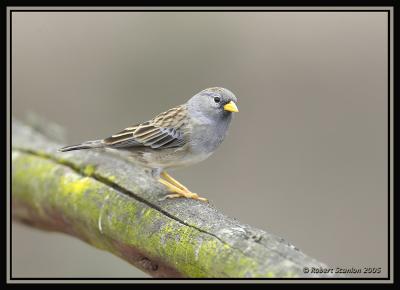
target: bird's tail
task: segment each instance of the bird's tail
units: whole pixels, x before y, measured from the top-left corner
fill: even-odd
[[[104,142],[103,144],[102,140],[95,140],[91,141],[87,141],[83,143],[75,145],[63,147],[63,148],[58,149],[58,151],[63,152],[77,150],[88,149],[99,148],[104,147]]]

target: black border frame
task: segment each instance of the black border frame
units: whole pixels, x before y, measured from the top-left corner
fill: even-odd
[[[388,70],[388,129],[388,198],[388,262],[387,269],[388,277],[368,278],[277,278],[183,278],[118,278],[114,277],[102,278],[87,277],[69,278],[56,277],[52,278],[13,278],[12,273],[12,260],[11,256],[12,248],[12,212],[11,197],[9,201],[10,212],[8,213],[10,221],[10,234],[9,238],[10,252],[9,266],[10,272],[9,281],[41,281],[53,281],[72,280],[81,281],[85,280],[94,281],[116,281],[114,280],[127,281],[131,280],[136,281],[169,280],[185,280],[189,281],[198,280],[235,280],[239,281],[243,280],[256,281],[272,281],[276,280],[299,281],[305,280],[316,281],[324,280],[329,281],[355,281],[359,280],[370,281],[379,281],[384,280],[389,281],[391,278],[391,228],[390,217],[391,213],[390,194],[391,178],[390,180],[391,170],[391,128],[390,124],[391,116],[390,98],[391,84],[391,32],[390,28],[391,22],[391,14],[389,9],[370,9],[366,10],[358,9],[335,9],[331,7],[327,9],[295,9],[291,10],[277,9],[248,9],[244,10],[236,9],[191,9],[173,9],[169,10],[157,9],[152,10],[144,9],[125,9],[121,10],[117,9],[103,9],[101,10],[87,9],[87,6],[81,10],[64,8],[56,9],[43,9],[33,10],[25,9],[9,10],[9,23],[6,19],[6,23],[10,25],[7,30],[10,34],[9,51],[9,60],[10,62],[9,71],[6,70],[9,74],[9,83],[8,83],[10,95],[10,113],[9,117],[10,143],[12,143],[12,52],[12,14],[19,12],[132,12],[213,12],[343,12],[387,12],[388,34],[388,48],[387,52]],[[250,6],[233,6],[234,8],[245,7],[252,7]],[[11,161],[9,167],[10,177],[11,181]],[[108,6],[95,6],[98,8],[105,8]],[[10,182],[10,194],[12,191],[12,187]],[[376,6],[363,6],[369,8]],[[167,6],[158,6],[162,8]]]

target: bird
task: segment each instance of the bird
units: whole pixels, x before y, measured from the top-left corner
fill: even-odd
[[[239,112],[237,104],[237,97],[230,90],[220,87],[212,87],[203,90],[191,97],[187,102],[157,115],[152,119],[126,128],[104,139],[87,141],[80,144],[60,148],[59,152],[104,148],[125,152],[136,163],[149,169],[153,177],[169,189],[170,194],[166,195],[163,199],[181,197],[208,202],[206,198],[192,192],[185,186],[168,174],[166,170],[184,167],[198,163],[210,157],[223,141],[228,131],[232,118],[233,113]]]

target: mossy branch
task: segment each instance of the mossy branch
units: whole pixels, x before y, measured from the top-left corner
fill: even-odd
[[[89,151],[60,153],[56,150],[62,146],[52,141],[37,131],[17,120],[13,120],[12,133],[12,213],[13,219],[38,228],[66,233],[77,237],[96,247],[110,252],[126,260],[154,277],[327,277],[320,274],[303,274],[303,267],[326,267],[325,265],[307,256],[281,238],[266,232],[241,223],[220,213],[211,205],[203,202],[187,199],[178,199],[159,201],[166,193],[164,188],[160,185],[142,168],[121,158],[102,152]]]

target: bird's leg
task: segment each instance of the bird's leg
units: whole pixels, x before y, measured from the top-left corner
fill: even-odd
[[[172,192],[174,192],[174,194],[167,195],[166,198],[170,198],[183,197],[189,198],[198,199],[198,195],[187,191],[185,191],[171,183],[165,180],[160,178],[159,181],[159,182],[163,184]]]
[[[177,187],[180,188],[185,191],[190,192],[187,187],[186,187],[171,176],[165,171],[164,170],[161,174],[162,177]]]
[[[190,198],[192,196],[187,192],[183,190],[182,189],[177,187],[169,182],[165,180],[160,178],[158,181],[163,184],[172,192],[174,192],[182,196]]]
[[[171,194],[166,196],[166,198],[171,198],[182,197],[195,199],[203,201],[207,201],[207,199],[200,197],[195,193],[190,192],[187,188],[180,183],[169,175],[168,173],[162,171],[161,176],[165,178],[167,180],[165,180],[161,178],[160,177],[159,182],[165,185],[170,190],[176,194]]]

